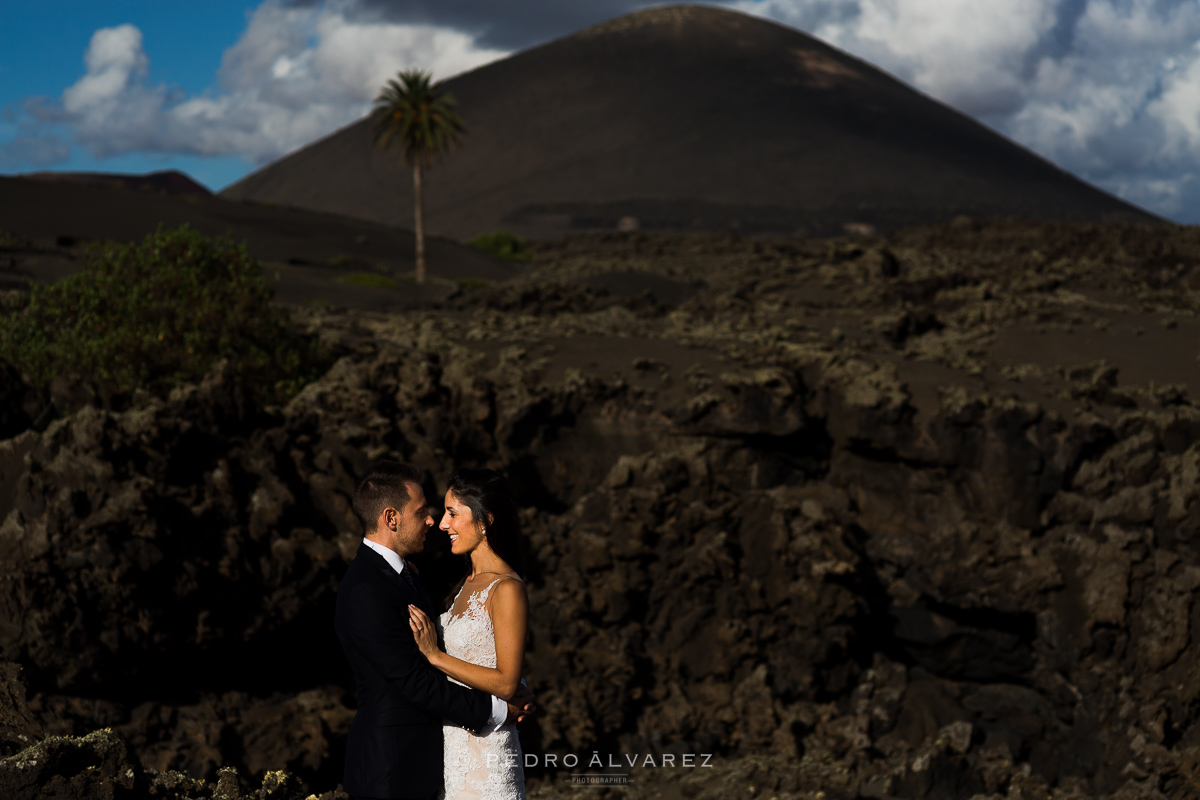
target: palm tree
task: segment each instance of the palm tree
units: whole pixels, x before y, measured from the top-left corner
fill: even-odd
[[[452,95],[444,90],[441,83],[433,83],[431,72],[411,69],[399,72],[396,79],[389,80],[375,100],[375,107],[372,113],[374,142],[382,149],[398,148],[405,163],[413,169],[415,231],[416,241],[416,282],[422,285],[426,279],[423,215],[422,169],[431,167],[435,157],[451,151],[459,144],[460,136],[465,130],[463,120],[455,109],[456,102]]]

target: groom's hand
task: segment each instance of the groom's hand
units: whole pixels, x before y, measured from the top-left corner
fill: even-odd
[[[535,715],[537,711],[536,698],[534,694],[523,682],[508,702],[508,717],[505,724],[513,724]]]

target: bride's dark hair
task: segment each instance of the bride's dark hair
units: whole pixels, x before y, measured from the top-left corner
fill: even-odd
[[[520,575],[524,572],[520,543],[520,526],[515,499],[507,482],[501,474],[491,469],[457,468],[450,474],[447,487],[456,499],[470,509],[475,523],[486,528],[486,540],[492,551]],[[451,592],[449,599],[451,604],[465,578]]]

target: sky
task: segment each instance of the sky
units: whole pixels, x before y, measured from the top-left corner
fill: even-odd
[[[382,82],[404,67],[429,68],[442,79],[652,3],[627,0],[34,0],[1,0],[0,5],[0,174],[51,170],[139,172],[179,168],[214,190],[293,150],[349,124],[367,112]],[[1200,0],[722,0],[715,3],[796,27],[889,72],[905,82],[976,119],[1095,185],[1175,221],[1200,224]]]

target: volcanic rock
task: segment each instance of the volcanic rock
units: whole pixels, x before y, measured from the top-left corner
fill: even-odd
[[[116,800],[151,797],[173,800],[297,800],[304,795],[293,777],[284,772],[268,772],[257,789],[243,790],[236,769],[222,768],[213,782],[200,780],[178,772],[146,773],[130,761],[125,743],[106,728],[81,737],[50,737],[12,756],[0,760],[0,790],[5,798],[16,800],[46,800],[50,798],[69,798],[73,800]],[[329,792],[322,796],[322,800],[343,800],[348,796],[340,792]]]
[[[19,680],[20,666],[14,663],[5,662],[0,664],[0,756],[7,757],[17,751],[22,750],[44,737],[42,726],[30,711],[26,703],[26,689]]]
[[[109,731],[103,730],[79,738],[67,737],[51,737],[0,761],[0,791],[13,800],[36,800],[42,798],[80,798],[84,800],[133,797],[143,793],[137,792],[138,774],[130,763],[125,745]]]
[[[1185,797],[1200,775],[1193,594],[1200,585],[1200,412],[1184,388],[1194,368],[1200,241],[1192,230],[1007,223],[939,226],[856,240],[604,235],[536,244],[536,261],[510,291],[484,287],[460,308],[391,315],[297,309],[298,323],[343,357],[282,408],[251,408],[218,367],[204,382],[118,412],[88,407],[0,444],[0,465],[15,477],[0,509],[0,645],[28,676],[30,714],[50,736],[80,737],[108,727],[127,750],[110,763],[216,781],[224,764],[259,785],[273,769],[293,771],[301,791],[334,790],[349,719],[351,679],[331,631],[336,586],[361,537],[348,505],[355,480],[375,457],[407,458],[426,470],[427,496],[438,498],[455,464],[503,468],[521,497],[531,615],[526,674],[543,711],[521,731],[526,753],[639,755],[630,797],[757,795],[846,797]],[[645,273],[688,284],[694,292],[657,313],[642,313],[629,294],[571,305],[563,291],[608,273]],[[434,597],[443,596],[464,569],[434,533],[420,567]],[[568,773],[544,762],[528,771],[537,791],[567,789]],[[663,768],[687,754],[711,754],[714,768]],[[894,335],[903,318],[938,320]]]

